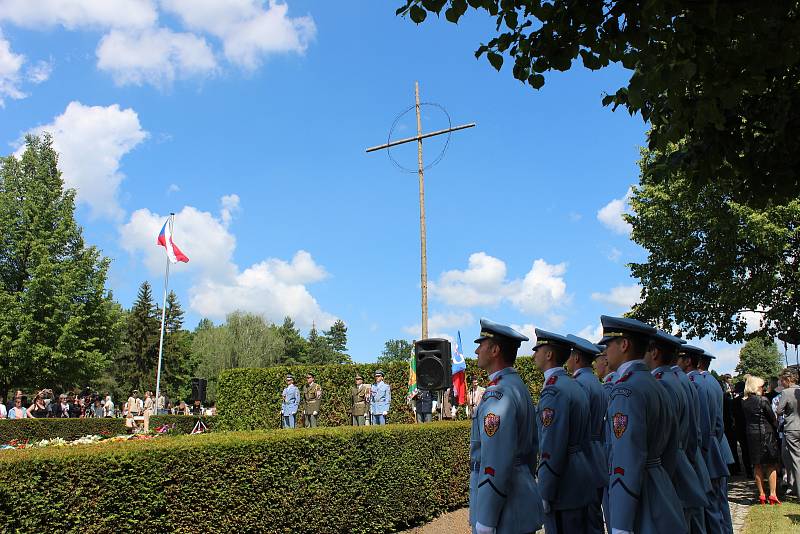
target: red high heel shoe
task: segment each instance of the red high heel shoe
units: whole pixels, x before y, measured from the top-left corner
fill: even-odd
[[[781,503],[776,496],[771,496],[770,495],[769,500],[770,505],[780,505]]]
[[[761,505],[765,505],[766,503],[766,498],[764,495],[760,495],[759,498],[760,503]]]

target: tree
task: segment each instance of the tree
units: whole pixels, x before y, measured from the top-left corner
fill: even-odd
[[[756,207],[785,202],[800,192],[800,138],[796,134],[800,120],[800,53],[800,22],[796,2],[735,2],[660,0],[641,2],[614,0],[405,0],[397,12],[420,25],[429,13],[443,14],[448,21],[456,24],[470,8],[487,13],[496,23],[497,35],[478,47],[476,57],[485,56],[493,68],[500,70],[506,57],[513,60],[512,76],[538,90],[545,84],[545,72],[569,70],[578,57],[586,68],[596,70],[618,63],[632,72],[628,84],[603,98],[603,105],[623,106],[652,126],[648,147],[665,155],[658,163],[682,173],[689,188],[715,183],[730,193],[732,199]],[[667,158],[665,148],[680,142],[679,149]]]
[[[741,375],[748,374],[760,377],[767,380],[778,375],[782,368],[781,359],[781,355],[776,345],[772,339],[759,336],[748,341],[740,351],[740,359],[735,371]]]
[[[288,316],[286,316],[282,325],[278,330],[284,342],[284,363],[305,363],[306,345],[306,340],[302,337],[293,320]]]
[[[334,352],[325,335],[320,337],[314,324],[313,323],[305,345],[305,351],[304,358],[305,363],[323,365],[329,363],[333,360]]]
[[[5,396],[11,386],[34,388],[45,386],[64,388],[85,385],[103,372],[120,340],[119,311],[105,285],[109,262],[94,246],[85,246],[81,228],[75,221],[75,190],[65,189],[50,136],[41,137],[27,136],[25,150],[20,159],[14,156],[0,159],[0,307],[0,395]]]
[[[153,301],[152,291],[149,282],[143,281],[138,291],[137,298],[127,315],[127,323],[125,331],[125,349],[121,352],[118,363],[116,376],[118,384],[128,389],[127,395],[134,389],[142,391],[155,389],[157,360],[160,329],[160,315]]]
[[[382,365],[386,365],[390,363],[399,362],[408,362],[410,357],[413,352],[413,344],[405,340],[399,339],[391,339],[387,341],[386,340],[384,349],[378,359],[378,363]]]
[[[161,387],[162,391],[166,390],[167,396],[180,399],[188,397],[191,392],[190,381],[197,365],[192,350],[192,344],[191,333],[183,329],[184,313],[175,293],[171,290],[167,297],[166,305],[164,343],[163,348],[162,378]]]
[[[352,359],[347,353],[347,326],[341,319],[337,319],[328,330],[323,333],[326,340],[332,351],[330,363],[337,363],[341,364],[348,363],[352,363]]]
[[[689,338],[708,336],[732,342],[742,341],[748,337],[746,318],[748,314],[760,319],[753,335],[772,336],[782,332],[800,331],[800,198],[781,204],[758,209],[749,207],[732,200],[724,185],[708,184],[698,190],[692,190],[683,176],[676,173],[669,181],[651,180],[653,166],[662,158],[645,149],[641,161],[641,185],[634,189],[630,202],[634,213],[626,217],[632,226],[631,239],[648,250],[647,262],[630,264],[633,276],[640,279],[643,300],[633,308],[632,314],[640,319],[656,321],[666,327],[675,322]]]

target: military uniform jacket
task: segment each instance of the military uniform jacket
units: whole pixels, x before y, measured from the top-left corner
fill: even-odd
[[[652,374],[668,393],[672,403],[674,416],[677,424],[675,428],[677,435],[677,446],[674,469],[672,473],[673,485],[681,500],[683,508],[704,508],[709,504],[705,489],[686,453],[686,444],[689,438],[690,428],[689,401],[676,373],[669,365],[656,368]]]
[[[385,382],[381,382],[371,385],[371,415],[379,415],[389,411],[391,400],[391,393],[389,385]]]
[[[612,434],[608,432],[607,411],[604,414],[603,438],[605,451],[605,461],[604,465],[606,469],[606,480],[604,486],[607,486],[610,473],[609,456],[610,458],[611,438]],[[617,373],[612,371],[605,376],[602,383],[606,405],[606,411],[610,400],[610,395],[617,378]]]
[[[365,416],[367,408],[367,403],[370,392],[369,386],[365,384],[361,384],[360,386],[353,386],[350,391],[352,407],[351,408],[351,416]]]
[[[315,382],[303,386],[304,412],[306,415],[310,415],[314,412],[320,412],[322,391],[321,386]]]
[[[683,388],[687,398],[687,417],[689,429],[685,446],[685,450],[687,457],[692,464],[699,481],[708,500],[714,497],[713,488],[701,448],[701,441],[699,417],[698,396],[698,392],[696,387],[694,387],[684,371],[679,366],[673,366],[672,369],[676,377]]]
[[[631,363],[615,384],[611,394],[606,423],[611,436],[609,495],[611,528],[642,534],[675,534],[687,532],[683,511],[669,475],[663,464],[673,465],[676,446],[675,420],[670,412],[672,405],[665,389],[659,385],[644,363],[639,360]]]
[[[588,398],[579,384],[559,368],[547,379],[540,395],[537,423],[539,427],[540,459],[537,471],[539,490],[544,500],[548,501],[554,510],[574,509],[584,507],[596,498],[596,491],[586,486],[585,481],[594,481],[594,469],[585,451],[589,449],[590,408]]]
[[[701,372],[703,377],[705,386],[709,394],[709,398],[713,400],[714,416],[713,423],[713,431],[720,445],[720,451],[726,466],[734,463],[733,455],[726,437],[724,433],[723,402],[724,394],[717,380],[711,374],[706,371]]]
[[[287,416],[296,414],[300,401],[300,393],[298,388],[293,383],[282,390],[282,415]]]
[[[709,395],[704,386],[703,377],[699,371],[694,370],[687,373],[689,380],[696,388],[698,400],[696,405],[699,414],[700,440],[701,451],[710,477],[713,480],[729,476],[729,472],[721,454],[719,442],[713,431],[714,419],[713,407]]]
[[[603,430],[608,403],[604,388],[591,368],[586,367],[577,370],[574,375],[575,380],[587,395],[589,402],[590,423],[589,434],[589,447],[586,452],[587,457],[595,475],[595,484],[598,488],[607,485],[608,479],[608,474],[605,447],[603,439]]]
[[[484,526],[496,527],[497,534],[514,534],[535,532],[543,525],[543,516],[541,499],[533,474],[537,452],[536,412],[527,387],[513,368],[509,367],[502,370],[487,387],[472,423],[470,443],[470,461],[471,465],[469,521],[472,526],[479,522]]]

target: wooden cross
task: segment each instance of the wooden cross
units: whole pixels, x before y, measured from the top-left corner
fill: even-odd
[[[419,190],[420,218],[421,253],[421,276],[422,324],[422,339],[428,338],[428,314],[427,291],[427,266],[425,210],[424,203],[424,188],[423,139],[453,132],[459,130],[474,127],[476,123],[471,123],[423,134],[421,122],[419,91],[419,84],[415,81],[415,104],[417,127],[417,136],[402,139],[366,149],[367,153],[385,149],[417,140],[418,152],[418,168]]]

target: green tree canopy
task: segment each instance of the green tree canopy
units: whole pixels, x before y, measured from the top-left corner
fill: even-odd
[[[279,333],[283,340],[284,344],[284,353],[285,363],[302,363],[305,361],[306,347],[306,341],[300,333],[291,317],[286,316],[283,323],[279,328]]]
[[[736,368],[736,372],[741,375],[748,374],[760,377],[767,380],[771,377],[776,377],[782,369],[781,355],[775,343],[770,339],[762,336],[758,336],[748,341],[740,351],[740,360]]]
[[[398,13],[420,24],[433,12],[456,24],[469,9],[486,14],[496,23],[496,33],[477,48],[476,57],[485,56],[494,69],[500,70],[506,57],[513,61],[512,76],[537,89],[543,87],[547,71],[567,71],[579,59],[585,67],[595,71],[614,63],[632,71],[627,84],[603,98],[603,105],[623,106],[653,126],[648,146],[664,154],[657,163],[682,172],[690,188],[715,183],[727,190],[733,199],[749,205],[761,206],[797,197],[800,187],[800,136],[796,135],[800,121],[800,23],[797,1],[737,2],[666,0],[639,2],[621,0],[398,0]],[[681,142],[680,147],[667,156],[667,146]]]
[[[133,389],[138,389],[142,394],[146,390],[155,390],[156,371],[160,330],[160,313],[153,299],[152,290],[149,282],[145,281],[139,287],[137,298],[128,312],[125,331],[125,344],[116,359],[115,371],[117,384],[124,390],[124,394],[129,395]]]
[[[0,161],[0,395],[5,395],[11,386],[38,388],[44,386],[64,388],[84,385],[101,374],[120,341],[120,314],[105,286],[109,261],[94,247],[85,245],[81,229],[75,221],[75,190],[66,189],[57,165],[58,159],[50,136],[41,137],[27,136],[21,158],[10,156]]]
[[[689,338],[709,336],[731,342],[743,341],[747,336],[746,312],[759,319],[755,335],[773,336],[782,332],[800,331],[800,199],[759,209],[749,207],[733,200],[724,185],[711,183],[693,190],[682,175],[674,174],[669,181],[652,181],[650,171],[662,158],[645,149],[641,162],[641,185],[634,189],[630,203],[634,213],[626,217],[632,226],[631,239],[648,251],[647,262],[630,264],[633,275],[641,281],[643,301],[634,307],[632,314],[641,319],[652,320],[667,327],[675,322]]]
[[[378,358],[378,363],[382,365],[397,362],[408,362],[413,351],[413,344],[407,340],[399,339],[391,339],[387,341],[381,354]]]
[[[165,319],[165,333],[162,360],[162,377],[161,388],[168,398],[181,399],[189,397],[191,393],[190,381],[193,375],[197,365],[192,349],[192,334],[188,331],[183,329],[184,313],[175,293],[171,290],[167,297]]]

